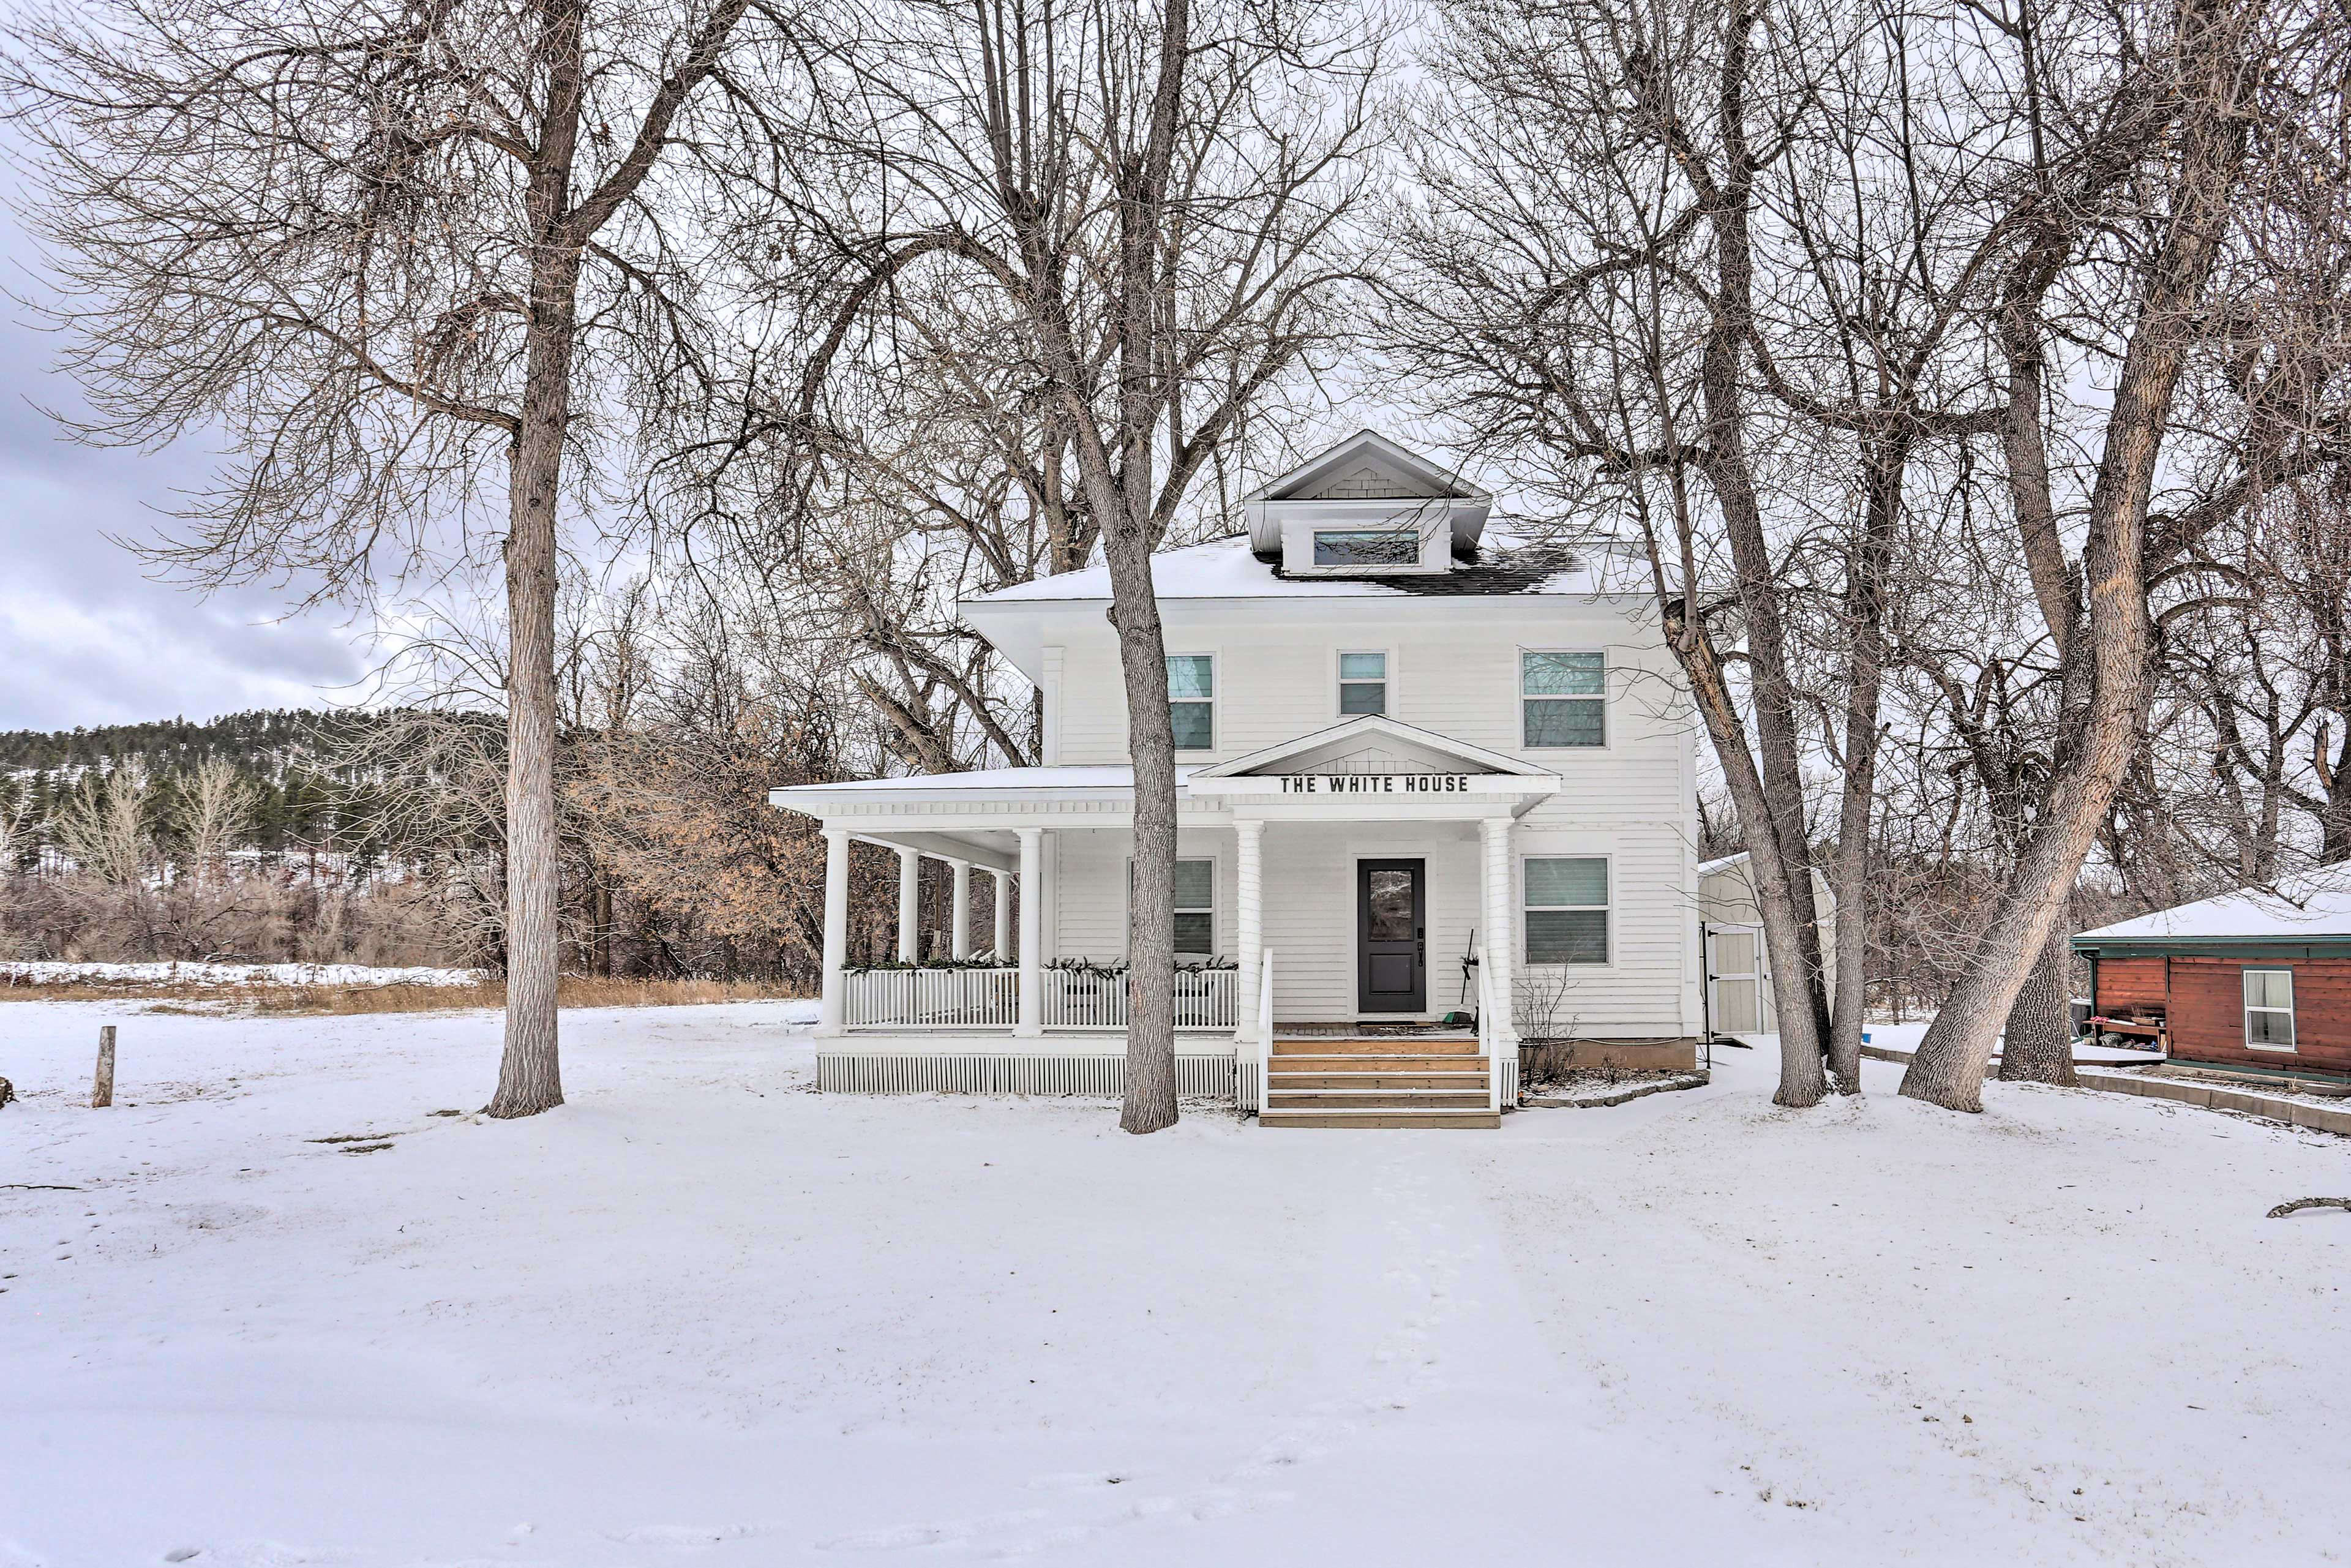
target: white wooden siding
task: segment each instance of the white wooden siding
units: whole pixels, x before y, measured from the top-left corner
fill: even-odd
[[[1687,744],[1688,723],[1670,655],[1648,627],[1578,606],[1543,617],[1499,613],[1476,633],[1414,638],[1400,613],[1384,621],[1344,622],[1299,616],[1288,626],[1202,620],[1192,607],[1170,603],[1165,640],[1170,650],[1217,655],[1216,749],[1179,754],[1184,762],[1219,761],[1323,728],[1334,722],[1336,649],[1352,647],[1392,650],[1386,710],[1391,717],[1579,777],[1596,779],[1609,759],[1656,749],[1674,754]],[[1520,710],[1520,650],[1569,646],[1604,651],[1609,657],[1608,747],[1594,748],[1523,748]],[[1061,652],[1056,691],[1048,691],[1059,764],[1123,763],[1128,757],[1123,694],[1114,640],[1107,631],[1072,626]],[[1259,606],[1259,617],[1278,621],[1279,606]]]
[[[1185,764],[1222,760],[1324,728],[1335,722],[1337,651],[1387,649],[1389,716],[1561,774],[1562,790],[1521,818],[1513,839],[1514,920],[1524,941],[1518,866],[1531,854],[1605,854],[1613,864],[1612,963],[1574,967],[1567,1011],[1583,1035],[1665,1038],[1697,1030],[1701,963],[1694,954],[1697,896],[1690,803],[1696,733],[1671,656],[1651,625],[1589,601],[1527,599],[1479,601],[1476,625],[1414,627],[1416,612],[1450,610],[1463,600],[1384,602],[1341,616],[1315,611],[1287,618],[1280,602],[1163,603],[1169,649],[1217,655],[1216,751],[1178,754]],[[1285,1020],[1340,1020],[1355,1017],[1354,862],[1360,857],[1424,858],[1429,865],[1428,1009],[1439,1014],[1458,1005],[1460,956],[1479,916],[1476,831],[1470,824],[1271,823],[1264,830],[1264,941],[1276,950],[1276,1015]],[[1127,761],[1123,690],[1114,638],[1095,613],[1056,625],[1047,699],[1055,762],[1071,765]],[[1115,957],[1124,953],[1126,832],[1051,833],[1050,954]],[[1523,648],[1602,649],[1609,658],[1606,747],[1527,750],[1521,744],[1519,654]],[[1178,852],[1217,858],[1217,950],[1230,956],[1237,930],[1234,845],[1229,831],[1202,828],[1183,833]]]

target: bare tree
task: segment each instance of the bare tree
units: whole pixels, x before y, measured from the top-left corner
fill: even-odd
[[[968,385],[1010,391],[1042,409],[1041,440],[998,440],[998,455],[1026,458],[1019,480],[1062,565],[1098,538],[1111,580],[1128,712],[1134,796],[1125,1129],[1150,1133],[1175,1122],[1174,946],[1175,765],[1165,659],[1149,561],[1202,480],[1249,431],[1250,418],[1338,332],[1332,304],[1345,275],[1334,245],[1361,186],[1385,19],[1301,3],[1136,5],[1082,0],[1059,8],[907,3],[867,6],[840,67],[862,124],[841,133],[834,175],[855,214],[791,245],[829,288],[831,309],[810,323],[807,370],[771,414],[772,434],[823,469],[830,429],[848,424],[823,399],[889,376],[901,335],[962,361]]]
[[[2027,78],[2034,135],[2022,175],[2013,260],[2000,286],[2001,339],[2011,383],[2005,456],[2022,555],[2062,670],[2061,724],[2030,832],[1955,988],[1906,1073],[1901,1092],[1956,1109],[1978,1109],[1984,1064],[2021,991],[2053,974],[2052,948],[2081,868],[2137,757],[2154,692],[2158,600],[2208,537],[2268,491],[2330,461],[2339,356],[2293,329],[2307,290],[2312,247],[2335,244],[2345,219],[2340,183],[2308,162],[2329,167],[2345,126],[2340,26],[2263,0],[2179,0],[2142,23],[2101,16],[2071,38],[2021,22],[2012,35],[2035,70]],[[2080,555],[2070,554],[2047,456],[2049,412],[2070,404],[2050,373],[2061,340],[2051,308],[2071,294],[2091,363],[2112,371],[2112,390],[2087,432]],[[2167,441],[2183,400],[2195,411],[2191,439]],[[2180,480],[2162,512],[2154,503],[2168,464]]]
[[[226,758],[212,757],[200,761],[189,776],[180,782],[172,803],[172,825],[195,881],[201,887],[224,877],[229,852],[246,844],[253,824],[255,789],[241,770]]]
[[[68,428],[93,444],[151,444],[194,433],[224,435],[232,454],[185,534],[153,551],[204,585],[311,572],[317,596],[365,597],[381,572],[428,572],[470,548],[476,512],[502,500],[509,759],[506,796],[508,1009],[494,1116],[528,1115],[559,1104],[554,632],[559,520],[567,496],[584,499],[629,439],[714,384],[687,248],[718,160],[772,142],[782,94],[738,78],[752,0],[695,0],[608,11],[574,0],[231,0],[195,8],[158,0],[111,0],[38,12],[16,25],[11,98],[37,157],[27,219],[55,257],[65,358],[97,413]]]
[[[55,841],[84,874],[110,887],[136,888],[141,883],[154,857],[152,787],[137,767],[121,767],[106,775],[93,768],[83,773],[55,821],[52,831]]]

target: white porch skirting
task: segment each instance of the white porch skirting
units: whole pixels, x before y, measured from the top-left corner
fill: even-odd
[[[954,1053],[835,1051],[818,1052],[818,1089],[827,1093],[958,1093],[1117,1098],[1124,1090],[1124,1056],[1100,1053],[977,1052]],[[1228,1055],[1178,1054],[1176,1059],[1178,1094],[1187,1098],[1231,1099],[1243,1110],[1262,1109],[1262,1069],[1257,1061]],[[1500,1064],[1500,1104],[1506,1108],[1516,1105],[1520,1074],[1516,1052],[1507,1052]]]
[[[1124,1055],[1085,1053],[928,1053],[841,1051],[817,1053],[819,1092],[842,1093],[980,1093],[1060,1096],[1117,1097],[1124,1092]],[[1236,1061],[1232,1055],[1176,1055],[1177,1091],[1181,1097],[1234,1099]]]

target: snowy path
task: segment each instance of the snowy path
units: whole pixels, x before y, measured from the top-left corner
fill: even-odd
[[[488,1014],[248,1020],[146,1014],[127,1004],[0,1004],[0,1069],[28,1099],[0,1113],[0,1183],[70,1183],[82,1191],[0,1193],[0,1568],[117,1568],[180,1559],[205,1568],[939,1563],[2273,1563],[2343,1561],[2351,1511],[2339,1483],[2351,1366],[2339,1349],[2351,1217],[2259,1218],[2279,1197],[2351,1188],[2346,1143],[2168,1106],[1991,1084],[1984,1117],[1946,1117],[1882,1092],[1797,1117],[1768,1106],[1768,1060],[1732,1052],[1713,1088],[1606,1110],[1522,1113],[1497,1134],[1265,1133],[1214,1113],[1139,1141],[1088,1103],[813,1096],[806,1038],[777,1004],[571,1015],[562,1112],[504,1126],[429,1112],[478,1103],[496,1055]],[[104,1113],[74,1107],[98,1020],[123,1025],[121,1106]]]

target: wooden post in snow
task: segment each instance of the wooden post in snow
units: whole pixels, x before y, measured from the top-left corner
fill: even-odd
[[[116,1026],[102,1026],[100,1030],[98,1057],[91,1104],[92,1108],[108,1108],[112,1104],[115,1069]]]

